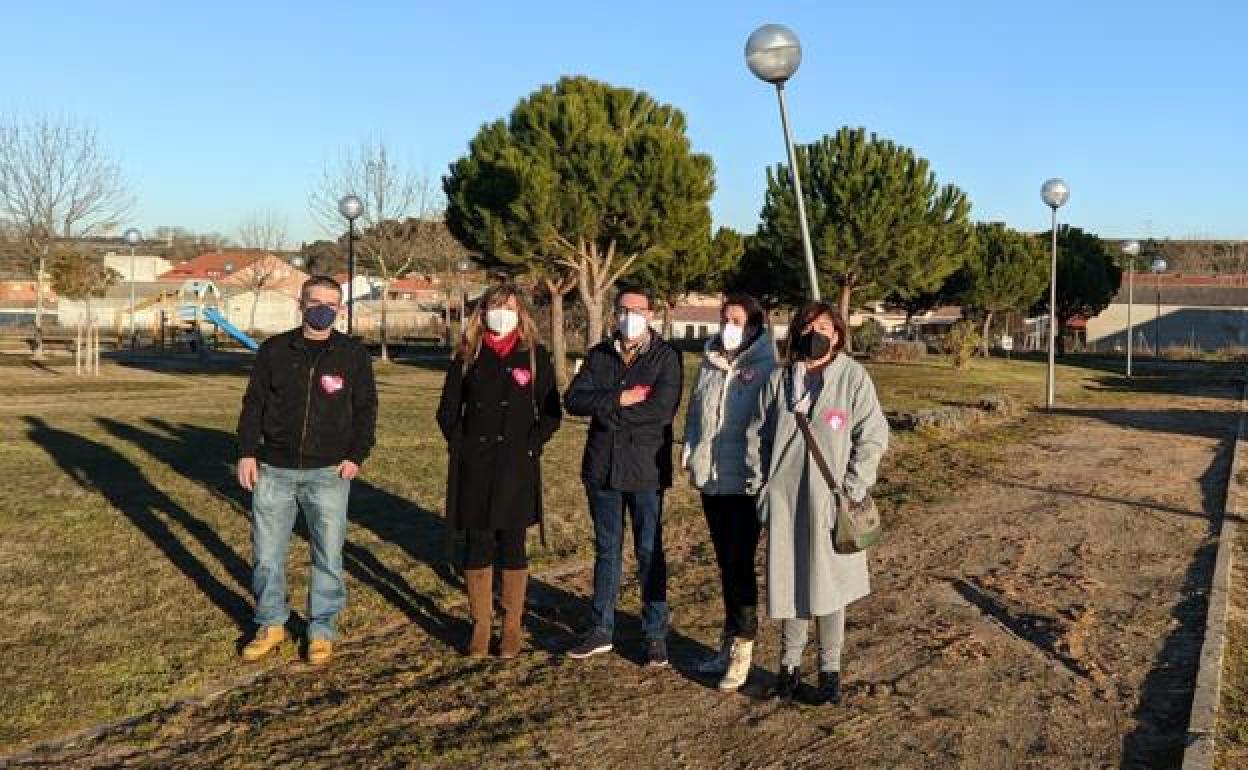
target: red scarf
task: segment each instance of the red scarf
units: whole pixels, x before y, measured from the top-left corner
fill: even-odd
[[[519,339],[519,329],[517,328],[508,334],[503,336],[497,336],[492,332],[486,331],[483,337],[484,344],[488,347],[501,359],[506,359],[516,347]]]

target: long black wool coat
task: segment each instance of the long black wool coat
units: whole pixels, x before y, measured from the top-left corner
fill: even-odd
[[[540,458],[544,446],[561,424],[561,404],[549,353],[540,345],[531,353],[519,345],[503,360],[490,347],[483,345],[476,359],[465,371],[459,356],[451,363],[443,388],[436,417],[449,449],[446,513],[449,525],[456,530],[522,529],[540,521],[542,513]]]

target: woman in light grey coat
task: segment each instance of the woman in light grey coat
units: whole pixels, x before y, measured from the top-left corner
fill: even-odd
[[[783,620],[782,660],[776,696],[791,700],[800,684],[800,665],[811,618],[817,620],[820,650],[819,685],[813,698],[816,703],[836,703],[839,699],[839,675],[846,606],[870,593],[866,554],[839,555],[832,545],[838,503],[808,449],[795,417],[799,412],[808,416],[811,432],[850,505],[860,504],[876,481],[877,468],[888,444],[888,426],[866,369],[841,352],[847,332],[837,310],[828,303],[813,303],[800,311],[792,328],[788,364],[774,372],[760,394],[758,407],[747,434],[748,490],[759,493],[758,515],[768,529],[767,568],[768,608],[770,617]]]
[[[746,294],[730,293],[721,306],[721,332],[708,341],[690,401],[686,421],[682,465],[689,473],[692,484],[699,489],[720,575],[725,617],[719,651],[697,668],[703,673],[722,674],[718,689],[735,692],[745,681],[750,669],[757,626],[758,593],[755,560],[761,526],[756,514],[756,497],[746,492],[746,433],[758,402],[758,394],[776,366],[773,343],[765,327],[765,314],[758,301]]]

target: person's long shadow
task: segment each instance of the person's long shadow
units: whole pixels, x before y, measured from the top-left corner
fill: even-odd
[[[232,503],[243,516],[249,508],[249,495],[236,484],[232,462],[238,451],[234,434],[210,427],[148,418],[143,428],[105,418],[98,422],[111,434],[139,446],[152,457],[201,484],[206,489]],[[407,556],[430,569],[449,585],[462,588],[462,579],[447,557],[444,518],[361,478],[353,482],[350,506],[350,522],[371,531],[379,539],[399,547]],[[467,622],[441,609],[436,603],[414,590],[403,576],[388,567],[367,548],[348,539],[344,547],[344,565],[355,578],[371,587],[421,628],[449,647],[461,648],[467,637]],[[533,647],[558,654],[566,650],[590,615],[588,599],[545,580],[531,579],[525,621]],[[675,632],[669,637],[673,660],[681,671],[710,651],[697,641]],[[620,637],[640,636],[640,621],[633,613],[616,612]],[[629,645],[621,650],[627,659],[637,663],[645,662],[639,645]],[[689,676],[705,685],[704,677]]]
[[[146,420],[148,429],[106,418],[98,418],[99,424],[108,432],[141,448],[151,456],[230,504],[242,517],[247,517],[250,505],[249,496],[235,481],[233,459],[238,452],[234,435],[221,430],[183,423],[175,424],[151,417]],[[432,636],[447,644],[454,644],[464,634],[462,622],[440,609],[436,603],[414,589],[402,575],[386,566],[373,552],[347,537],[343,549],[344,566],[348,573],[374,590],[394,607]],[[432,513],[361,480],[353,482],[349,520],[375,532],[384,539],[393,540],[394,531],[409,527],[432,532],[430,537],[412,539],[413,543],[437,542],[440,523]],[[449,568],[432,558],[432,548],[427,546],[421,551],[405,550],[427,564],[446,582],[456,586],[457,579]],[[302,537],[309,537],[302,517],[296,531]],[[393,522],[384,521],[393,517],[400,520]]]
[[[101,493],[115,509],[120,511],[207,597],[242,630],[247,626],[252,610],[244,592],[249,582],[250,567],[209,526],[176,502],[149,480],[140,468],[115,449],[74,433],[52,427],[42,417],[26,416],[28,438],[49,454],[63,471],[84,488]],[[236,585],[227,585],[181,542],[178,530],[193,538],[221,564]]]
[[[1139,723],[1123,740],[1120,768],[1177,767],[1182,764],[1188,723],[1203,640],[1208,601],[1217,553],[1217,541],[1213,538],[1219,531],[1225,516],[1223,509],[1230,465],[1236,441],[1236,430],[1233,425],[1201,478],[1202,504],[1207,520],[1206,539],[1195,552],[1185,573],[1178,601],[1170,612],[1176,626],[1167,636],[1143,684],[1138,705],[1134,713]]]

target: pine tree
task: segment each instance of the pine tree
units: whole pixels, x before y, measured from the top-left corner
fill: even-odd
[[[447,221],[453,233],[469,248],[498,263],[523,266],[551,287],[574,285],[588,314],[588,346],[602,338],[605,304],[616,282],[654,257],[693,252],[708,236],[710,225],[709,200],[713,191],[713,165],[709,156],[692,152],[682,112],[641,92],[581,77],[566,77],[521,99],[508,118],[485,125],[470,142],[468,154],[452,164],[442,183],[448,200]]]
[[[821,291],[837,288],[840,314],[848,322],[854,294],[874,296],[935,290],[963,261],[972,240],[967,196],[954,185],[939,186],[927,160],[904,147],[860,129],[845,128],[797,150]],[[767,170],[767,187],[756,245],[769,254],[773,267],[804,276],[796,207],[788,169],[783,164]],[[784,286],[785,300],[795,304],[802,300],[794,291],[800,284],[792,280]]]
[[[978,312],[982,321],[981,336],[984,356],[988,355],[992,322],[995,314],[1029,306],[1039,298],[1048,284],[1048,261],[1043,242],[1034,236],[1015,231],[1000,223],[978,224],[975,229],[976,247],[964,266],[951,281],[961,301]]]
[[[1060,225],[1058,230],[1057,289],[1057,330],[1061,330],[1075,317],[1091,318],[1105,309],[1120,287],[1122,270],[1115,262],[1104,242],[1098,236],[1069,225]],[[1048,295],[1046,291],[1035,306],[1036,311],[1048,312]],[[1057,352],[1065,354],[1064,339],[1059,332]]]

